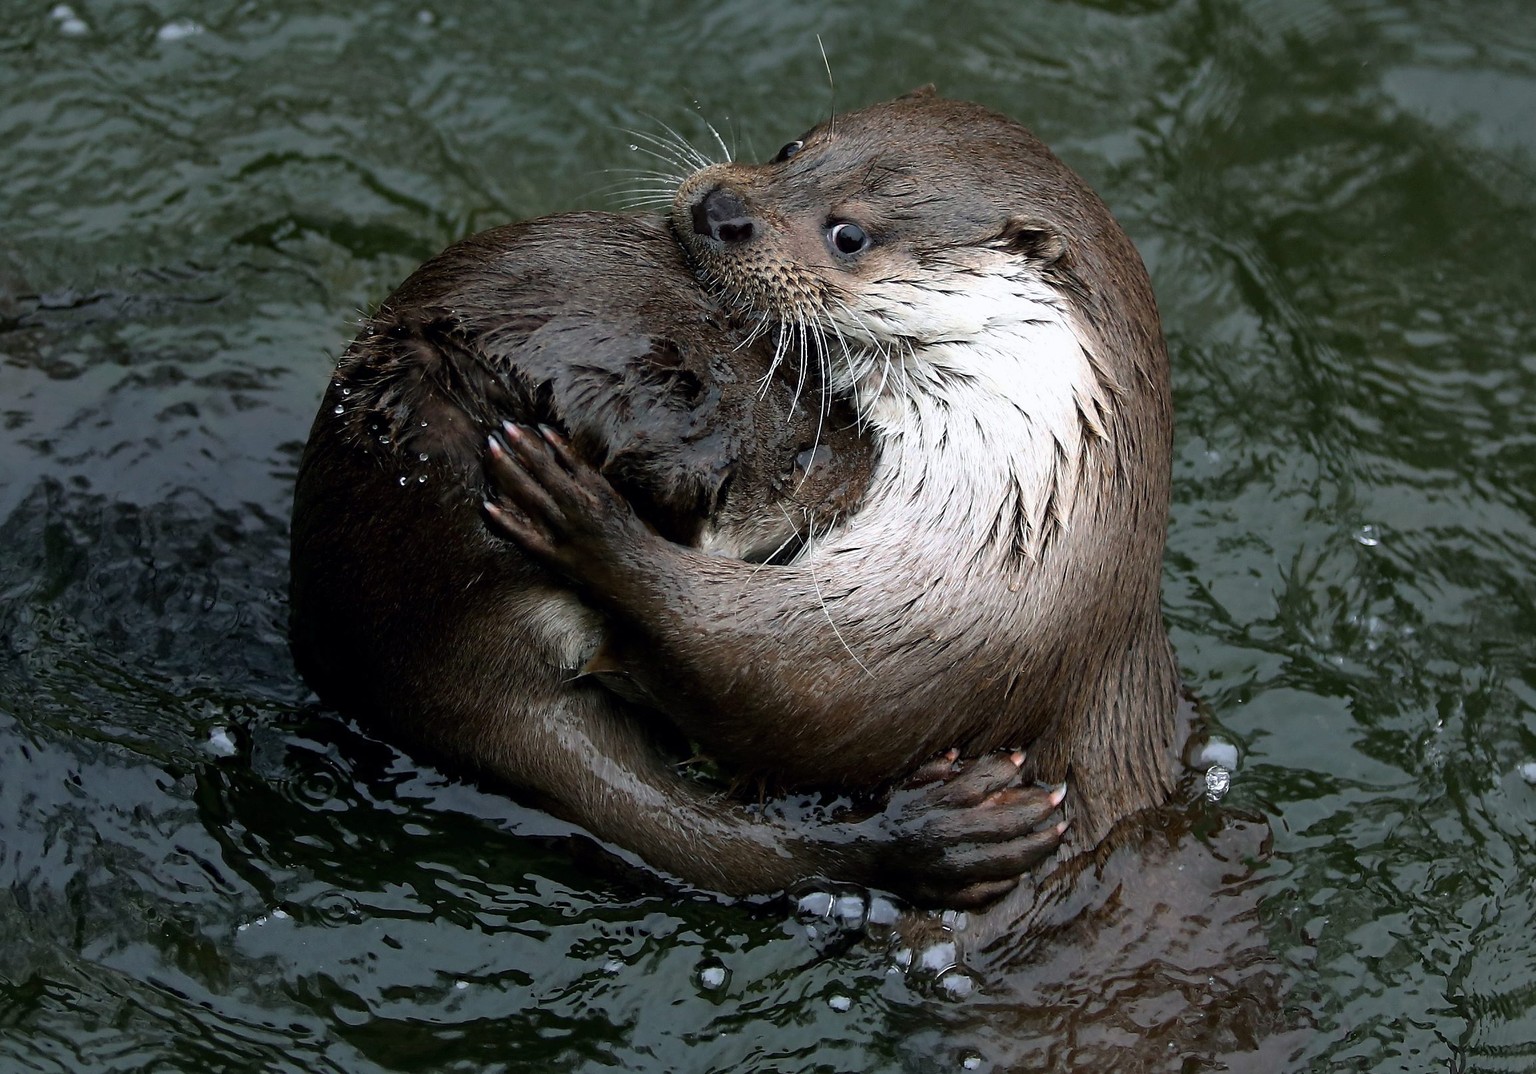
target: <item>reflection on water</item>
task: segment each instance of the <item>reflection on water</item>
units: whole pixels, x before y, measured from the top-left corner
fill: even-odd
[[[517,7],[468,16],[384,1],[348,14],[215,3],[195,13],[98,4],[32,5],[0,25],[6,226],[0,250],[0,1066],[34,1069],[288,1069],[989,1070],[1015,1063],[1081,1069],[1231,1069],[1526,1070],[1536,1065],[1535,855],[1536,639],[1536,14],[1517,0],[1462,7],[1382,0],[846,6],[658,5],[617,29],[601,9]],[[732,907],[646,879],[536,812],[432,771],[311,706],[283,644],[287,497],[298,449],[349,320],[451,237],[501,220],[600,202],[652,114],[697,135],[694,106],[752,154],[764,155],[826,113],[932,81],[1025,118],[1096,183],[1147,254],[1173,347],[1181,417],[1166,604],[1191,681],[1243,755],[1228,795],[1148,820],[1167,855],[1106,862],[1040,911],[1049,929],[982,942],[977,921],[954,933],[971,990],[930,988],[877,936],[807,925],[786,902]],[[835,92],[821,69],[817,32],[831,53]]]

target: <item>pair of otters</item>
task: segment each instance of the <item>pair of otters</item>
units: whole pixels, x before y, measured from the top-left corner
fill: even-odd
[[[712,164],[680,183],[668,219],[578,213],[497,228],[464,240],[419,268],[377,311],[339,362],[301,462],[293,516],[291,639],[300,670],[327,704],[501,779],[550,810],[685,882],[730,894],[775,892],[812,878],[881,887],[923,904],[978,907],[1009,891],[1036,864],[1093,849],[1120,818],[1166,801],[1174,782],[1179,677],[1161,616],[1159,583],[1169,497],[1171,408],[1165,345],[1145,268],[1129,240],[1090,187],[1017,122],[925,90],[826,121],[762,164]],[[764,777],[780,790],[852,794],[857,805],[795,822],[677,771],[681,733],[735,774]]]

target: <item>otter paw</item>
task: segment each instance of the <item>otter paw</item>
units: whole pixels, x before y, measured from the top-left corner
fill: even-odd
[[[897,883],[896,890],[917,901],[957,908],[974,908],[988,904],[1012,890],[1024,874],[1059,848],[1068,825],[1053,818],[1065,798],[1067,786],[1041,787],[1023,782],[1021,772],[1023,752],[999,752],[962,762],[952,751],[926,764],[890,793],[884,811],[872,820],[889,846],[887,881]]]
[[[493,531],[514,541],[533,558],[580,581],[598,581],[626,542],[648,529],[602,474],[573,453],[564,437],[546,426],[536,428],[505,422],[500,433],[488,438],[485,468],[489,494],[483,505]]]

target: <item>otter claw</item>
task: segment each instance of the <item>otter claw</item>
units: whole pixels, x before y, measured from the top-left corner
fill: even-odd
[[[566,436],[548,425],[529,426],[503,420],[497,433],[489,436],[484,466],[489,489],[485,511],[493,530],[517,543],[533,560],[561,574],[595,598],[613,593],[627,570],[619,564],[626,550],[644,541],[652,533],[603,474],[572,451]]]
[[[1067,823],[1052,820],[1065,798],[1066,784],[1046,788],[1022,780],[1023,751],[1000,752],[962,761],[953,750],[922,765],[909,780],[892,791],[883,816],[877,820],[903,862],[900,868],[923,873],[916,885],[927,901],[953,906],[976,907],[994,900],[1015,887],[1020,877],[1059,849]]]

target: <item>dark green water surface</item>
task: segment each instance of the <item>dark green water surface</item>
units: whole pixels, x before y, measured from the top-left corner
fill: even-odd
[[[1257,871],[1265,932],[1301,1033],[1278,1060],[1244,1066],[1242,1040],[1169,1057],[1170,1070],[1536,1071],[1536,69],[1536,8],[1526,0],[1148,0],[950,4],[564,3],[468,5],[106,2],[4,2],[0,24],[0,1069],[51,1071],[988,1070],[1007,1060],[945,1028],[988,1013],[986,994],[944,999],[904,979],[878,944],[813,944],[784,903],[734,907],[572,860],[566,826],[419,764],[314,705],[284,646],[287,508],[296,461],[328,372],[355,319],[420,261],[457,236],[494,223],[573,207],[613,207],[625,173],[652,166],[625,131],[671,124],[705,147],[704,117],[760,157],[825,115],[830,97],[815,36],[826,42],[842,108],[931,82],[1023,118],[1098,187],[1143,250],[1163,307],[1180,407],[1166,608],[1189,679],[1243,755],[1227,807],[1268,816],[1275,852]],[[1221,974],[1188,985],[1214,1027],[1227,1018]],[[1081,1060],[1075,1037],[1048,1043],[1053,1069],[1117,1069]],[[1160,1016],[1145,1002],[1116,1031]]]

